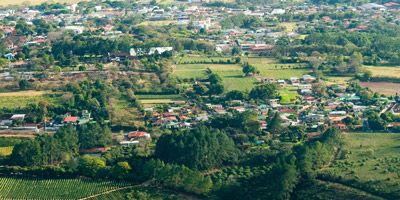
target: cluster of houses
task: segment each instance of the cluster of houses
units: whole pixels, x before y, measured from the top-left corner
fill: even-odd
[[[223,53],[230,53],[233,47],[239,47],[245,52],[268,55],[275,50],[274,41],[281,37],[298,38],[304,37],[304,30],[322,25],[333,28],[343,28],[349,31],[363,31],[367,29],[370,22],[380,18],[390,18],[393,23],[400,21],[398,13],[400,8],[399,3],[391,2],[383,4],[367,3],[357,7],[348,5],[344,6],[302,4],[294,5],[289,4],[285,9],[278,4],[256,6],[253,10],[223,7],[212,7],[204,5],[202,1],[180,1],[168,7],[144,4],[139,4],[133,8],[118,8],[106,7],[99,3],[89,12],[84,12],[87,8],[73,4],[66,6],[64,12],[57,12],[51,14],[32,8],[8,9],[0,10],[0,19],[11,16],[25,19],[29,25],[35,19],[41,19],[48,22],[65,24],[60,29],[72,31],[78,34],[88,31],[95,31],[96,27],[88,27],[84,25],[86,20],[92,18],[101,18],[108,19],[108,23],[101,28],[101,36],[106,37],[116,37],[122,34],[113,23],[113,19],[140,14],[144,16],[146,21],[153,21],[166,22],[184,26],[190,25],[197,31],[202,29],[210,33],[207,39],[216,44],[216,51]],[[288,13],[307,17],[310,16],[309,20],[299,20],[295,22],[296,29],[278,25],[248,29],[238,27],[226,29],[221,25],[221,21],[227,17],[240,14],[257,18],[263,21],[273,21]],[[5,24],[0,24],[0,31],[2,38],[10,52],[3,56],[9,59],[13,59],[17,52],[27,45],[32,46],[45,45],[48,40],[47,35],[25,36],[18,35],[15,27],[16,21]],[[351,18],[337,20],[325,13],[342,13],[351,12],[358,13]],[[141,49],[131,49],[131,56],[143,53]],[[170,47],[157,49],[158,52],[171,51]],[[157,51],[153,49],[145,52],[150,54]],[[311,17],[316,14],[322,16],[321,18]]]
[[[151,127],[157,127],[163,129],[186,129],[208,121],[214,116],[230,114],[234,112],[240,112],[250,111],[256,113],[260,124],[260,131],[266,131],[268,113],[278,111],[282,120],[283,126],[296,126],[300,125],[304,126],[310,135],[314,135],[330,125],[342,130],[367,130],[369,125],[365,123],[367,117],[363,115],[368,111],[375,111],[381,113],[388,111],[400,116],[400,105],[396,101],[381,97],[377,98],[375,104],[371,105],[365,105],[360,97],[353,93],[346,92],[346,87],[338,85],[331,85],[327,87],[334,92],[322,99],[312,85],[317,84],[315,78],[309,75],[305,75],[301,78],[294,77],[284,80],[275,80],[276,83],[281,83],[283,87],[290,85],[298,88],[299,99],[291,103],[281,103],[281,99],[270,99],[266,103],[262,104],[244,100],[236,100],[226,101],[222,98],[220,104],[208,103],[201,105],[191,103],[181,104],[172,104],[168,106],[147,108],[145,110],[147,116],[147,124]],[[358,120],[349,127],[346,120],[349,117]]]
[[[21,131],[24,132],[39,133],[44,131],[49,132],[55,131],[64,126],[70,124],[76,125],[80,125],[88,123],[93,122],[91,115],[87,110],[83,110],[79,116],[74,116],[67,113],[63,117],[61,121],[56,120],[47,118],[41,123],[29,123],[26,118],[28,114],[14,114],[10,117],[5,119],[0,120],[0,130],[6,131],[9,133],[17,133]]]

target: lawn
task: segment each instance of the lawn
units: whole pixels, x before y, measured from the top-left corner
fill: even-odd
[[[366,186],[368,186],[370,191],[374,190],[387,193],[394,195],[399,199],[400,197],[400,191],[398,190],[400,186],[400,149],[399,145],[400,139],[400,134],[376,133],[349,133],[345,135],[345,143],[343,151],[342,159],[336,160],[331,167],[323,170],[324,173],[329,173],[342,178],[342,180],[353,180]]]
[[[19,92],[14,92],[0,93],[0,108],[10,108],[8,109],[22,108],[27,106],[30,104],[36,104],[40,102],[41,101],[45,101],[51,104],[53,104],[59,102],[59,94],[51,93],[53,92],[43,91],[23,91]]]
[[[119,183],[108,181],[93,181],[77,179],[35,179],[13,178],[0,178],[0,199],[78,199],[86,197],[108,191],[114,189],[123,187],[128,185],[125,183]]]
[[[250,90],[257,81],[254,77],[244,77],[243,74],[241,65],[231,64],[180,64],[176,66],[174,73],[177,77],[184,79],[187,78],[192,78],[199,79],[206,78],[206,74],[205,72],[208,67],[215,73],[219,75],[222,79],[225,87],[225,91],[238,90],[244,91],[246,90]]]
[[[281,103],[286,104],[291,103],[295,101],[299,95],[296,87],[287,86],[282,88],[279,91],[280,95],[282,99],[281,98]]]
[[[366,69],[372,72],[372,75],[375,77],[391,77],[400,78],[400,66],[387,67],[375,66],[365,66],[365,70]]]

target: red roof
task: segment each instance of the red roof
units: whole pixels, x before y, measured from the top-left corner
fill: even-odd
[[[66,123],[70,122],[74,122],[78,121],[78,117],[74,116],[68,116],[64,118],[64,122],[68,122]]]
[[[128,138],[140,138],[145,137],[146,133],[147,135],[148,133],[141,131],[136,131],[128,133]]]

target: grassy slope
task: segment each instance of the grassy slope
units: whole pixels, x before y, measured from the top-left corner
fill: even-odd
[[[350,133],[345,136],[345,144],[344,151],[347,152],[344,159],[335,161],[332,167],[325,169],[325,172],[333,173],[336,177],[341,177],[348,180],[355,180],[358,182],[368,185],[376,190],[394,194],[400,197],[400,191],[398,190],[400,186],[400,147],[399,149],[400,134],[374,133]]]
[[[49,103],[56,103],[60,100],[58,98],[54,98],[50,97],[51,92],[43,91],[23,91],[21,92],[16,92],[0,93],[0,108],[16,108],[25,107],[30,104],[35,104],[40,102],[41,101],[45,101]]]

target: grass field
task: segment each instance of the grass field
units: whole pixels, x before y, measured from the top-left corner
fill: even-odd
[[[292,87],[288,86],[287,87],[281,88],[279,91],[280,95],[282,99],[281,98],[281,103],[285,104],[294,102],[297,98],[299,95],[296,87]]]
[[[143,125],[143,122],[141,114],[136,107],[130,104],[127,100],[119,98],[111,98],[109,105],[113,106],[109,106],[112,116],[111,120],[113,125],[130,126],[139,126]]]
[[[347,77],[331,76],[326,76],[325,79],[326,84],[329,85],[337,84],[340,85],[347,85],[347,82],[351,80],[352,79],[354,78],[352,77]]]
[[[30,104],[35,104],[40,102],[41,101],[45,101],[51,104],[51,103],[55,103],[59,100],[56,96],[56,95],[46,91],[23,91],[21,92],[16,92],[0,93],[0,108],[11,108],[9,109],[17,108],[21,108],[25,107]]]
[[[0,178],[0,199],[78,199],[101,193],[107,191],[118,188],[128,185],[124,183],[92,181],[77,179],[51,179],[43,180],[39,179],[5,178]]]
[[[400,197],[400,193],[399,189],[400,185],[400,134],[376,133],[350,133],[345,135],[344,158],[334,162],[332,167],[324,170],[325,171],[347,180],[354,180],[360,183],[365,184],[375,190],[393,194]]]
[[[141,103],[146,107],[158,104],[165,104],[172,103],[176,101],[183,101],[184,99],[182,96],[178,95],[137,95],[140,102]]]
[[[261,75],[266,77],[278,79],[288,79],[291,77],[300,77],[305,74],[309,73],[311,71],[308,69],[293,69],[300,66],[303,64],[297,63],[283,64],[278,62],[277,60],[270,58],[244,58],[243,60],[248,62],[254,66],[259,70]]]
[[[18,5],[35,5],[47,2],[50,3],[66,3],[70,4],[79,2],[85,0],[1,0],[0,2],[0,6]]]
[[[206,78],[205,70],[209,67],[213,72],[218,74],[222,78],[224,86],[226,91],[235,90],[242,90],[240,91],[250,90],[256,82],[256,79],[253,77],[244,77],[243,74],[241,65],[229,64],[181,64],[177,65],[174,74],[180,78],[194,78],[199,79]]]
[[[375,66],[365,66],[365,70],[366,69],[372,72],[372,76],[377,77],[391,77],[400,78],[400,66],[387,67]]]

